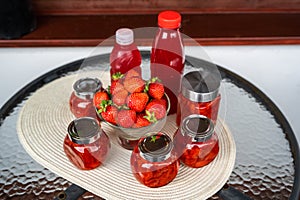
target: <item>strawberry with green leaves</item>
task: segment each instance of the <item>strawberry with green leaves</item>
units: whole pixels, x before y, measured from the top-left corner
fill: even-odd
[[[136,121],[137,118],[136,113],[134,110],[129,110],[123,109],[125,110],[120,110],[117,115],[117,124],[122,127],[127,128],[129,128],[133,126]]]
[[[151,123],[155,123],[157,120],[154,115],[154,113],[151,113],[146,111],[146,113],[139,113],[137,114],[137,118],[136,122],[133,126],[133,128],[138,128],[147,126],[151,124]]]
[[[129,95],[126,101],[127,101],[127,106],[131,109],[137,111],[135,112],[140,112],[144,111],[145,108],[148,102],[149,98],[148,94],[147,93],[139,92],[137,93],[133,93]]]
[[[145,112],[154,113],[155,118],[158,120],[164,118],[166,114],[166,110],[165,106],[160,103],[157,102],[152,100],[153,101],[150,101],[147,105],[145,109]]]
[[[138,128],[147,126],[151,124],[151,123],[148,119],[144,118],[146,117],[146,115],[142,113],[138,113],[140,114],[137,114],[137,119],[133,126],[131,127],[136,128]]]
[[[105,91],[99,91],[97,92],[96,92],[93,98],[93,103],[96,108],[99,109],[103,100],[107,101],[108,99],[109,101],[109,96],[107,92]]]
[[[111,100],[105,101],[107,100],[105,100],[101,102],[100,109],[98,109],[98,113],[100,113],[103,119],[108,122],[113,124],[116,125],[117,123],[116,121],[118,112],[118,108],[117,108],[113,105]]]
[[[145,91],[148,92],[149,96],[150,96],[155,99],[161,99],[163,97],[165,90],[164,92],[164,88],[163,84],[161,84],[159,79],[156,77],[155,77],[151,79],[147,82],[146,88],[145,86]]]

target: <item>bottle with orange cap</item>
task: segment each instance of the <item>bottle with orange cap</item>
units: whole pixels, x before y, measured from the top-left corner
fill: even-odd
[[[158,16],[158,24],[159,28],[152,45],[151,58],[151,77],[157,77],[161,80],[165,87],[165,90],[169,97],[171,102],[170,114],[176,113],[177,105],[177,97],[179,93],[181,77],[184,67],[185,56],[184,55],[184,48],[181,34],[179,29],[181,24],[181,17],[180,13],[173,11],[162,11]]]

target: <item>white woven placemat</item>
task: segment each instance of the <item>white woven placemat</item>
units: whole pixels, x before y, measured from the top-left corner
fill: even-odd
[[[182,165],[176,178],[168,185],[158,188],[149,188],[139,183],[132,175],[129,163],[131,152],[122,148],[117,144],[115,136],[111,128],[103,124],[103,128],[111,139],[112,147],[106,163],[96,169],[88,171],[82,171],[73,166],[66,157],[63,150],[63,142],[67,132],[67,126],[74,118],[69,109],[69,99],[72,89],[73,83],[81,77],[99,77],[106,87],[109,82],[109,74],[97,71],[90,71],[79,75],[71,75],[60,78],[44,86],[34,93],[26,102],[19,115],[17,128],[19,139],[21,143],[30,156],[42,165],[60,176],[80,186],[93,193],[106,199],[136,199],[159,200],[168,199],[172,200],[179,199],[205,199],[211,196],[221,189],[228,179],[233,169],[236,155],[236,149],[234,140],[229,130],[225,125],[219,121],[216,129],[219,139],[220,150],[218,155],[214,161],[208,165],[202,168],[196,169],[189,168]],[[168,117],[167,123],[163,130],[171,134],[176,130],[175,125],[175,115]]]

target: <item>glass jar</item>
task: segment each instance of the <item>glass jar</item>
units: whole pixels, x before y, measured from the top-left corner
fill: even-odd
[[[212,121],[205,116],[201,115],[190,115],[184,119],[181,126],[177,131],[174,136],[174,144],[176,148],[176,152],[180,157],[180,161],[187,166],[194,168],[199,168],[204,166],[208,164],[214,160],[217,155],[219,151],[219,144],[217,135],[214,130],[214,125]]]
[[[178,104],[176,122],[179,127],[183,119],[192,114],[198,114],[206,116],[210,119],[216,124],[221,99],[221,95],[219,93],[220,84],[221,80],[219,76],[214,73],[197,71],[193,71],[184,75],[182,79],[181,86],[181,92],[178,97]]]
[[[178,172],[179,168],[179,161],[173,149],[173,145],[172,141],[170,137],[164,133],[160,132],[156,133],[151,133],[140,139],[138,145],[134,149],[131,156],[131,167],[133,174],[138,181],[143,184],[147,186],[152,188],[159,187],[163,186],[171,182],[176,176]]]
[[[84,78],[77,80],[73,85],[73,91],[70,97],[69,103],[71,111],[76,118],[85,117],[90,117],[97,118],[96,112],[94,107],[93,104],[93,97],[96,92],[100,90],[103,90],[102,86],[102,82],[99,79],[95,78]]]
[[[68,158],[74,165],[80,169],[84,170],[88,170],[93,169],[103,164],[106,158],[110,148],[110,142],[108,137],[104,131],[100,127],[97,121],[94,118],[86,117],[76,119],[69,124],[68,129],[68,133],[64,140],[64,144],[63,145],[65,154]]]

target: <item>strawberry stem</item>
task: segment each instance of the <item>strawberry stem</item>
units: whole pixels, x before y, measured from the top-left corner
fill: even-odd
[[[151,141],[149,142],[155,142],[156,140],[156,136],[151,136]]]
[[[160,82],[162,81],[157,77],[154,77],[152,78],[146,82],[144,91],[146,94],[149,90],[149,86],[151,83]]]
[[[155,136],[151,136],[151,141],[149,142],[154,142],[155,144],[156,140],[157,140],[161,137],[157,135],[153,135]]]
[[[115,81],[116,80],[123,78],[124,74],[121,73],[121,72],[117,72],[112,75],[112,79]]]
[[[161,82],[161,81],[158,77],[154,77],[150,79],[150,83]]]
[[[125,105],[117,106],[119,105],[114,104],[114,107],[115,105],[118,109],[125,110],[129,110],[129,107]]]
[[[146,115],[142,117],[146,119],[150,122],[153,123],[157,121],[156,116],[155,118],[155,114],[153,111],[152,113],[147,110],[145,111]]]
[[[99,113],[104,112],[105,112],[107,107],[107,106],[112,105],[112,100],[102,100],[100,104],[100,110],[99,108],[97,112]]]

